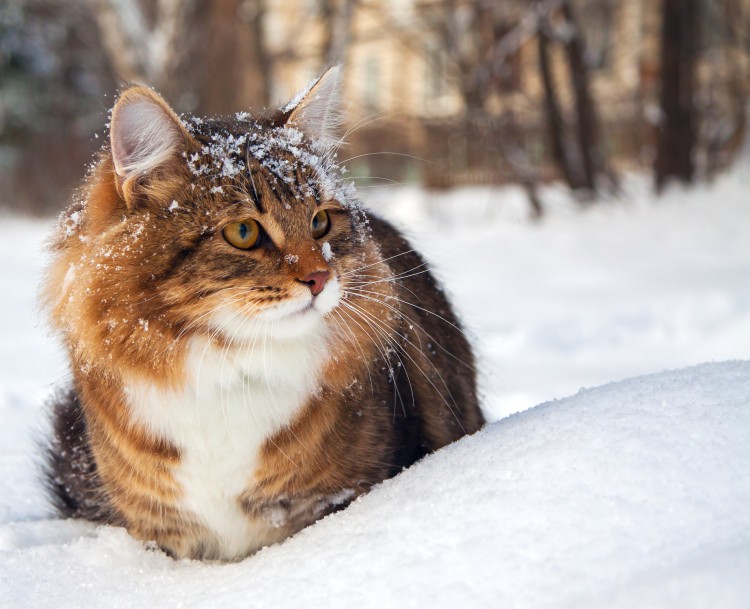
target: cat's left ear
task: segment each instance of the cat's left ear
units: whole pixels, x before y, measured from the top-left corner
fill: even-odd
[[[344,121],[341,98],[342,73],[341,66],[337,65],[328,69],[323,75],[313,82],[284,107],[279,112],[274,121],[278,125],[286,125],[297,128],[310,138],[321,143],[326,147],[333,147],[340,143],[339,131]]]
[[[165,101],[155,92],[144,87],[138,86],[126,90],[120,96],[112,111],[110,127],[111,153],[115,171],[123,184],[132,178],[148,175],[156,169],[176,159],[180,152],[184,150],[192,138],[179,118]]]

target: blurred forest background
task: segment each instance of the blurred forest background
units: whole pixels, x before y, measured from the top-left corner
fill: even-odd
[[[537,186],[554,179],[566,183],[582,203],[617,193],[621,175],[632,170],[651,174],[657,192],[672,180],[688,184],[711,179],[750,153],[750,0],[277,0],[2,0],[0,7],[0,207],[42,215],[61,209],[94,153],[106,137],[107,114],[120,87],[131,82],[147,83],[161,92],[177,111],[205,116],[280,105],[328,65],[342,61],[346,69],[344,92],[349,107],[348,144],[341,154],[354,174],[378,183],[420,183],[432,189],[468,184],[521,183],[528,194],[533,214],[544,213]]]

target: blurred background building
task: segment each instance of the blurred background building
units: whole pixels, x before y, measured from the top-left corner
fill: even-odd
[[[376,183],[417,182],[438,189],[463,184],[522,183],[535,212],[543,213],[535,187],[546,180],[562,180],[586,202],[618,190],[619,176],[626,171],[652,172],[657,190],[673,179],[688,183],[712,178],[742,154],[746,141],[750,79],[750,0],[278,0],[4,0],[0,8],[0,206],[42,213],[59,210],[82,175],[81,168],[106,137],[107,112],[123,83],[144,82],[158,89],[178,112],[212,116],[280,105],[332,62],[346,65],[344,93],[349,107],[347,144],[340,152],[354,175]]]

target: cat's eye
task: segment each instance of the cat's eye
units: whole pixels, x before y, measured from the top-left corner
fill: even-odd
[[[323,237],[328,231],[330,227],[330,218],[328,212],[325,210],[319,210],[313,217],[311,223],[311,231],[313,238],[317,239]]]
[[[230,223],[225,226],[222,233],[226,241],[233,246],[242,249],[250,249],[257,245],[260,241],[261,235],[260,225],[254,220],[248,219],[243,221]]]

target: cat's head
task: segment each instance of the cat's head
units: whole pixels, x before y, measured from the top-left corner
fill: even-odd
[[[72,206],[60,225],[64,236],[57,247],[67,253],[55,272],[60,293],[53,296],[64,328],[85,342],[110,341],[114,350],[135,340],[162,342],[200,332],[231,342],[256,340],[259,335],[290,340],[322,325],[344,296],[347,277],[370,264],[369,275],[380,273],[378,248],[367,238],[366,218],[354,199],[353,190],[345,184],[335,157],[337,141],[333,133],[339,119],[338,68],[332,68],[286,106],[269,115],[258,118],[242,112],[229,119],[179,118],[156,92],[137,86],[121,94],[111,114],[110,146],[90,176],[79,206]]]

